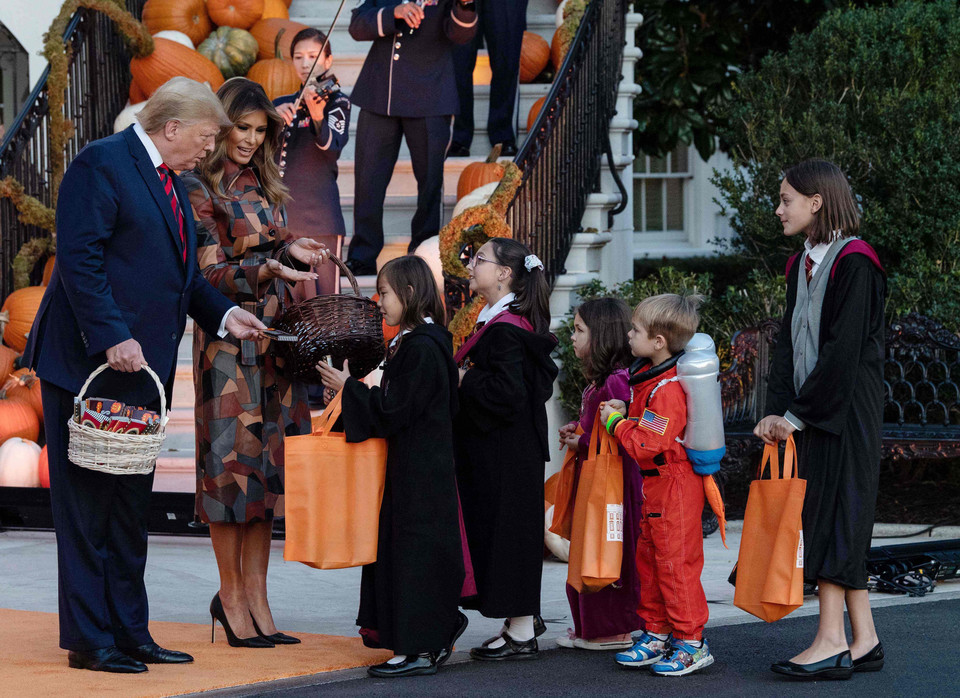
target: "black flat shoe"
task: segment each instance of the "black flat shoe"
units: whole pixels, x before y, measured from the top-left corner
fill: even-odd
[[[388,662],[369,667],[367,671],[370,676],[381,678],[389,678],[409,676],[430,675],[436,674],[438,670],[438,664],[432,655],[428,654],[413,656],[407,656],[403,662],[392,664]]]
[[[537,614],[534,617],[534,637],[540,637],[545,633],[547,629],[544,621],[541,615]],[[498,634],[482,642],[480,646],[485,647],[501,637],[502,636]],[[504,627],[509,629],[510,625],[510,620],[508,617],[504,622]]]
[[[377,268],[376,263],[362,263],[354,259],[349,259],[343,264],[356,276],[362,276],[377,275]]]
[[[266,635],[262,633],[251,613],[251,616],[255,630],[259,637],[263,638],[275,644],[287,645],[298,644],[302,643],[300,639],[281,632],[277,632],[270,635]]]
[[[68,651],[68,664],[70,668],[85,669],[93,671],[100,671],[114,673],[140,673],[145,672],[149,669],[144,663],[128,656],[114,646],[88,651]]]
[[[187,653],[165,649],[153,642],[134,648],[121,648],[121,651],[128,656],[146,664],[163,664],[186,663],[193,662],[194,658]]]
[[[881,643],[879,641],[868,653],[857,659],[852,660],[853,672],[872,672],[882,670],[884,663],[884,651]]]
[[[845,680],[851,678],[854,670],[849,649],[838,654],[818,662],[806,664],[800,664],[790,661],[782,661],[771,665],[771,670],[776,673],[794,678],[807,680],[822,679]]]
[[[452,654],[456,642],[466,629],[468,625],[468,619],[463,613],[458,611],[458,622],[457,627],[448,645],[438,653],[436,662],[438,666],[442,666]]]
[[[515,640],[505,631],[500,637],[505,640],[505,644],[497,648],[491,648],[489,645],[471,649],[470,655],[474,660],[489,661],[517,660],[534,659],[539,657],[538,643],[535,637],[529,641],[521,642]]]
[[[518,152],[518,148],[515,142],[510,142],[508,143],[504,143],[501,149],[501,156],[506,157],[514,157]]]
[[[470,157],[470,152],[469,148],[457,143],[451,143],[447,151],[447,157]]]
[[[211,601],[210,608],[211,622],[212,626],[211,643],[215,642],[215,629],[216,621],[220,621],[227,636],[228,644],[232,647],[257,648],[270,648],[275,647],[274,643],[258,635],[248,638],[238,638],[229,624],[218,592]]]

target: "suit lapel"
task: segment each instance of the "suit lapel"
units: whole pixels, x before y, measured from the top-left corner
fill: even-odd
[[[165,221],[179,259],[182,259],[182,247],[178,228],[169,199],[164,189],[157,171],[154,167],[148,153],[131,126],[124,131],[131,153],[136,162],[137,168],[147,188],[160,209]],[[182,187],[177,190],[175,186],[182,210],[184,210],[184,199],[181,195]],[[186,217],[184,212],[185,226],[184,233],[187,234]],[[176,186],[177,177],[173,176]]]

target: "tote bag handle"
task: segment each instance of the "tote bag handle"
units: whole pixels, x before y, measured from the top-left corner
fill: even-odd
[[[613,455],[619,452],[613,436],[607,433],[606,429],[601,426],[600,409],[597,410],[593,424],[590,441],[590,449],[589,453],[593,455]]]
[[[337,419],[340,417],[342,409],[342,400],[343,390],[341,389],[331,401],[324,410],[317,426],[313,430],[312,434],[323,434],[330,433]]]
[[[793,479],[799,477],[795,443],[792,435],[786,439],[784,454],[784,466],[782,478],[780,474],[778,445],[765,444],[763,455],[756,479],[762,479],[766,466],[770,464],[770,480],[787,479]]]

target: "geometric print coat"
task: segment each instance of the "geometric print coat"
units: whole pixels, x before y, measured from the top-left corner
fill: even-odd
[[[282,360],[271,351],[271,340],[238,341],[230,335],[222,339],[210,336],[194,325],[194,368],[197,466],[196,515],[205,523],[242,523],[269,520],[284,514],[284,436],[310,433],[311,424],[305,384],[289,382],[282,372]],[[275,278],[261,284],[256,281],[261,266],[270,258],[281,258],[292,239],[284,227],[283,207],[271,205],[263,193],[254,167],[240,167],[227,157],[222,184],[224,195],[216,192],[193,171],[182,174],[196,222],[198,263],[202,274],[216,288],[269,327],[291,301],[285,282]]]

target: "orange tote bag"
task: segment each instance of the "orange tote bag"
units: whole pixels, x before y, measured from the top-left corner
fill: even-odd
[[[549,531],[567,540],[571,540],[571,531],[576,494],[574,487],[576,476],[576,464],[578,449],[568,446],[559,475],[554,505],[553,521]],[[575,434],[580,435],[584,432],[578,424]]]
[[[599,591],[620,579],[623,550],[623,465],[616,440],[604,430],[598,413],[592,429],[589,456],[582,464],[571,528],[571,543],[568,564],[568,583],[580,593]]]
[[[779,620],[803,605],[803,569],[804,559],[802,525],[802,512],[806,482],[798,477],[794,439],[790,436],[786,443],[783,473],[781,478],[777,446],[766,445],[757,478],[750,484],[737,565],[734,605],[767,622]],[[762,478],[768,463],[770,467],[770,479]]]
[[[379,513],[384,490],[387,447],[385,439],[371,439],[358,443],[347,443],[344,433],[333,432],[332,428],[341,413],[342,391],[332,400],[315,426],[312,434],[285,438],[285,560],[301,562],[314,568],[333,569],[360,566],[375,562],[377,557]]]

